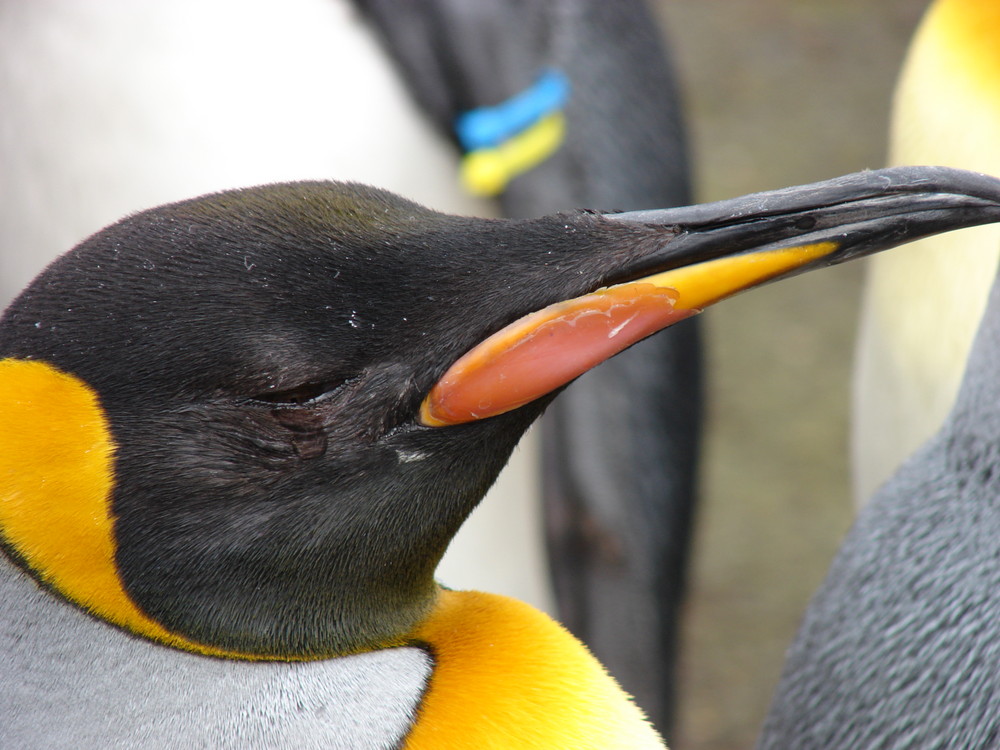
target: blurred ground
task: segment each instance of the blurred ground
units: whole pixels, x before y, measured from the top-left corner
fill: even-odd
[[[857,263],[806,276],[742,296],[708,312],[710,401],[701,511],[684,637],[679,730],[671,745],[673,750],[723,750],[752,747],[789,643],[810,594],[820,582],[852,515],[846,455],[847,401],[861,266]],[[920,0],[667,0],[659,4],[685,94],[696,165],[697,198],[702,201],[817,180],[884,164],[891,93],[906,46],[926,3]]]

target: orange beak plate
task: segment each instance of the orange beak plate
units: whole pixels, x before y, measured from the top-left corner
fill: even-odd
[[[454,363],[432,389],[421,406],[420,419],[425,426],[439,427],[474,421],[516,409],[564,385],[600,363],[655,332],[700,312],[703,308],[740,291],[787,274],[836,250],[836,242],[824,243],[744,254],[679,268],[646,278],[602,289],[580,297],[556,303],[523,317],[484,340]]]

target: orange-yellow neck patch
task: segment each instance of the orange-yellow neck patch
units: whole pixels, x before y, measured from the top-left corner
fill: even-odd
[[[249,658],[196,643],[165,629],[139,609],[127,594],[117,573],[111,495],[114,483],[114,442],[97,396],[84,382],[44,362],[0,359],[0,535],[37,576],[69,600],[97,616],[134,633],[174,647],[210,655]]]
[[[403,746],[408,750],[563,748],[603,750],[614,747],[636,749],[665,747],[662,741],[633,702],[581,643],[546,615],[515,599],[477,592],[441,591],[432,615],[412,633],[414,638],[432,646],[436,664],[414,727]]]
[[[965,81],[984,88],[984,93],[995,95],[1000,84],[1000,4],[993,0],[938,0],[925,17],[918,33],[916,46],[924,45],[933,50],[937,65],[943,67],[953,82]]]

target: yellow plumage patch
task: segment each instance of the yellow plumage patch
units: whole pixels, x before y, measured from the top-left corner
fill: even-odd
[[[123,593],[114,568],[114,547],[109,500],[112,483],[114,447],[95,396],[84,384],[42,362],[6,360],[0,361],[0,527],[6,540],[39,576],[70,599],[95,611],[121,610]]]
[[[929,51],[931,55],[939,55],[938,64],[951,69],[944,72],[953,74],[962,84],[982,87],[986,96],[1000,106],[995,98],[1000,82],[1000,48],[997,43],[1000,38],[1000,5],[993,0],[939,0],[929,12],[920,29],[916,45],[927,45],[929,49],[940,44],[939,49]]]
[[[111,495],[114,483],[114,442],[97,396],[86,384],[44,362],[0,359],[0,535],[35,574],[67,599],[115,625],[170,646],[217,656],[242,656],[198,644],[170,632],[140,610],[126,592],[117,573]]]
[[[508,749],[531,748],[579,750],[617,748],[664,748],[664,744],[636,706],[582,644],[548,616],[517,600],[485,593],[442,591],[432,614],[412,635],[431,646],[435,657],[435,667],[414,728],[405,744],[406,750]]]

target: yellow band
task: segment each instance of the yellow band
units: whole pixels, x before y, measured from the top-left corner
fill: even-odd
[[[467,190],[476,195],[488,197],[497,195],[503,191],[511,179],[533,168],[553,154],[559,147],[564,139],[566,125],[564,115],[559,111],[545,117],[529,128],[496,147],[480,149],[469,153],[463,159],[461,170],[462,181]]]

